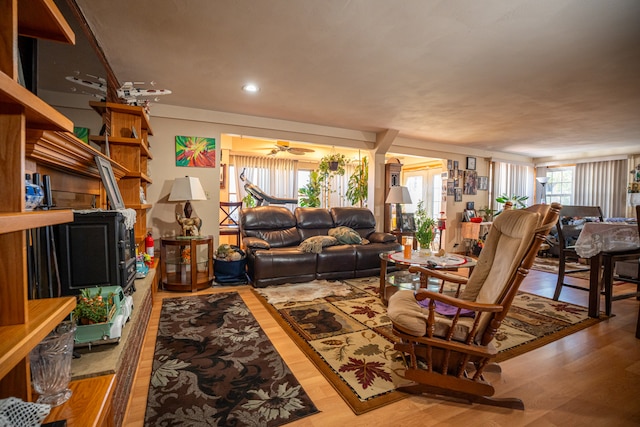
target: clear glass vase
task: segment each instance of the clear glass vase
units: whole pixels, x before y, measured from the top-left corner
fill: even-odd
[[[39,396],[36,403],[43,403],[57,406],[67,401],[71,397],[72,391],[68,388],[71,378],[71,364],[76,326],[73,322],[65,321],[59,325],[30,352],[32,387]]]

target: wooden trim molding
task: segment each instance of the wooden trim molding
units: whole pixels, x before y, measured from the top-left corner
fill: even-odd
[[[117,180],[129,173],[125,167],[107,157],[89,145],[80,140],[70,133],[38,130],[27,130],[26,141],[26,157],[33,160],[38,164],[44,165],[69,172],[100,179],[98,168],[95,161],[95,155],[103,157],[110,161]]]

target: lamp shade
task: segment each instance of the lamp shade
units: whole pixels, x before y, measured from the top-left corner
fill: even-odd
[[[198,177],[187,177],[175,179],[172,188],[168,201],[180,201],[203,200],[207,200],[206,194]]]
[[[392,186],[386,198],[385,203],[390,204],[411,204],[412,202],[408,188],[404,186]]]
[[[545,176],[540,176],[535,179],[541,184],[544,186],[548,181],[549,178]]]

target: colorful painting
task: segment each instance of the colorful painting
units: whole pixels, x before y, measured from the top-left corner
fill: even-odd
[[[187,167],[215,167],[216,153],[215,138],[176,136],[176,165]]]
[[[89,128],[83,127],[74,127],[74,132],[75,136],[84,142],[88,144],[89,142],[89,132],[90,132]]]

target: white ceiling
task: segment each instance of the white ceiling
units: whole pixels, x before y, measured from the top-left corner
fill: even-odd
[[[119,81],[153,81],[174,92],[159,101],[166,104],[296,121],[366,131],[398,130],[402,137],[536,157],[617,149],[640,151],[640,0],[287,0],[161,0],[77,0]],[[250,80],[262,88],[252,96],[240,90]]]

